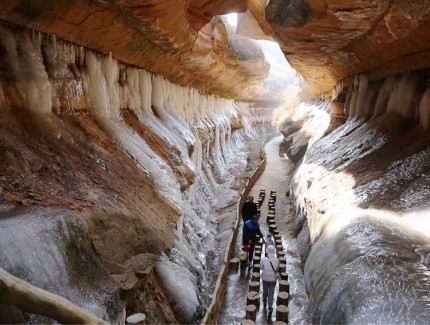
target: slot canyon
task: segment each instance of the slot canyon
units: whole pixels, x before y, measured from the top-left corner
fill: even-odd
[[[285,230],[284,241],[290,280],[289,315],[290,324],[424,324],[430,321],[430,75],[430,2],[426,0],[84,0],[3,0],[0,5],[0,324],[130,324],[130,315],[144,315],[142,324],[181,324],[238,323],[245,317],[245,306],[236,319],[226,317],[218,291],[232,243],[242,225],[239,209],[248,192],[264,167],[271,179],[264,184],[278,193],[276,222]],[[222,318],[212,308],[215,302],[224,312]],[[270,161],[277,157],[288,163],[279,166]],[[293,284],[296,275],[304,288]]]

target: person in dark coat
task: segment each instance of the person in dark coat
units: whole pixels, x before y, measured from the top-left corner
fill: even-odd
[[[253,202],[254,198],[253,196],[249,196],[247,200],[243,205],[242,210],[242,218],[244,222],[248,221],[250,219],[254,216],[257,215],[257,207],[256,203]]]
[[[245,245],[250,245],[250,249],[248,253],[248,258],[250,265],[252,261],[255,245],[257,242],[257,235],[261,236],[260,237],[260,238],[264,238],[262,233],[260,229],[259,222],[258,223],[259,218],[256,214],[252,218],[244,223],[242,234],[242,244]]]

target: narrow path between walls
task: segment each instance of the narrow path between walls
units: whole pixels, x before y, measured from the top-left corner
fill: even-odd
[[[306,313],[307,305],[307,297],[305,293],[300,259],[293,233],[294,218],[290,200],[287,194],[294,166],[288,158],[279,157],[279,145],[284,137],[280,135],[268,142],[265,147],[267,158],[267,164],[265,170],[250,192],[257,202],[260,191],[264,189],[266,193],[266,197],[261,207],[260,218],[260,224],[263,234],[268,232],[266,221],[268,210],[267,202],[271,191],[276,191],[277,195],[275,220],[282,238],[286,259],[290,285],[290,296],[288,304],[290,324],[310,324],[309,318]],[[223,306],[218,319],[218,324],[239,324],[245,317],[245,310],[251,272],[247,271],[243,276],[238,269],[230,272],[228,279],[228,290],[223,302]],[[267,315],[263,313],[263,307],[259,308],[255,324],[268,324],[276,322],[276,315],[275,310],[268,320]],[[243,222],[241,222],[239,233],[236,244],[236,258],[241,246],[242,230]],[[275,290],[275,303],[278,290],[278,284]]]

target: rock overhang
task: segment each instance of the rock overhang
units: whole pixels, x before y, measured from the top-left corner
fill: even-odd
[[[213,16],[235,11],[246,11],[246,1],[208,1],[204,3],[193,1],[168,1],[164,0],[150,1],[86,1],[82,0],[58,1],[52,3],[12,0],[0,3],[0,19],[15,25],[53,35],[83,47],[88,48],[113,57],[120,62],[139,67],[155,74],[160,74],[174,83],[199,89],[204,93],[209,93],[238,100],[252,100],[252,95],[243,90],[243,85],[251,86],[265,79],[268,73],[268,66],[261,51],[246,51],[246,40],[233,41],[233,34],[228,36],[222,18],[213,20]]]
[[[0,3],[0,19],[10,23],[60,37],[71,42],[112,56],[119,61],[145,69],[156,74],[160,74],[175,83],[196,88],[204,92],[238,100],[251,101],[257,96],[251,89],[267,78],[268,67],[263,55],[253,49],[251,43],[238,36],[234,39],[222,19],[213,17],[233,12],[242,13],[238,28],[239,34],[257,38],[275,39],[280,45],[288,61],[308,81],[304,92],[312,96],[328,93],[339,83],[352,84],[356,75],[366,73],[371,81],[408,71],[430,68],[430,2],[423,0],[417,1],[412,4],[406,1],[372,1],[356,0],[348,2],[337,0],[292,0],[190,1],[153,0],[144,2],[128,0],[118,1],[86,1],[82,0],[58,1],[51,3],[10,0]],[[277,97],[269,92],[264,94],[270,101]]]
[[[307,93],[314,96],[330,92],[340,81],[346,86],[353,84],[355,76],[366,73],[370,80],[376,80],[408,71],[430,68],[430,2],[423,0],[411,2],[407,1],[381,1],[299,0],[292,1],[280,0],[271,0],[264,9],[265,20],[262,24],[269,22],[275,39],[279,41],[282,49],[291,65],[307,79]]]

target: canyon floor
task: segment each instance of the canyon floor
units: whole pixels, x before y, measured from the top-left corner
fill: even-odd
[[[293,231],[293,223],[291,203],[287,194],[290,180],[294,166],[288,158],[279,156],[279,145],[284,137],[277,136],[266,144],[265,149],[267,156],[267,164],[265,170],[253,187],[250,194],[257,200],[260,190],[265,190],[266,194],[265,200],[261,208],[261,213],[260,224],[263,234],[269,231],[265,222],[265,217],[268,211],[267,203],[269,195],[271,191],[276,191],[277,196],[276,205],[276,221],[277,227],[281,234],[287,261],[287,272],[289,276],[290,288],[290,295],[288,307],[290,312],[289,319],[289,323],[294,324],[309,324],[308,316],[306,312],[307,302],[307,297],[304,289],[302,268]],[[219,324],[236,324],[245,318],[246,296],[248,292],[248,286],[250,279],[250,273],[247,271],[244,275],[240,273],[240,269],[231,271],[228,281],[229,281],[228,291],[224,300],[222,311],[219,318]],[[276,298],[278,290],[278,284],[275,290],[274,305],[274,312],[268,318],[261,305],[257,315],[256,324],[270,324],[275,322],[276,311]],[[236,252],[238,252],[241,245],[241,228],[236,245]],[[240,226],[242,229],[243,223]]]

